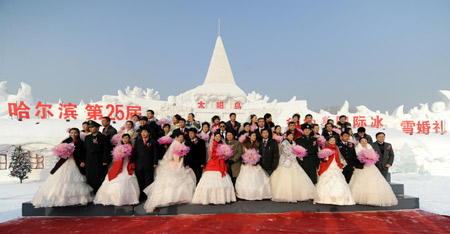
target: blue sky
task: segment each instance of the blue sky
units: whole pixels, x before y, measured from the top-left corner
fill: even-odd
[[[247,93],[254,90],[271,98],[286,101],[295,96],[299,99],[306,99],[311,110],[344,104],[344,100],[348,100],[351,106],[365,105],[372,109],[391,110],[402,104],[409,108],[425,102],[440,101],[437,90],[450,88],[450,1],[209,1],[15,1],[1,0],[0,5],[0,80],[8,80],[9,93],[15,93],[21,80],[32,85],[34,97],[54,103],[61,97],[63,101],[98,100],[105,94],[113,94],[127,86],[137,86],[159,90],[162,99],[178,94],[203,83],[217,35],[217,19],[221,18],[221,34],[237,84]]]

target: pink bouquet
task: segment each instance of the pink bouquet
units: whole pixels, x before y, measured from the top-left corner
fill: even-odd
[[[198,137],[206,142],[208,142],[210,137],[209,136],[209,135],[203,132],[200,133],[196,135],[198,136]]]
[[[296,157],[302,158],[306,156],[307,154],[307,150],[303,147],[299,145],[296,145],[292,147],[292,152],[298,156]]]
[[[317,140],[318,145],[321,147],[325,146],[326,142],[326,138],[325,140],[324,136],[320,135],[316,135],[314,136]]]
[[[121,160],[126,157],[131,155],[132,151],[132,146],[127,144],[125,145],[118,145],[113,149],[112,154],[114,160],[116,161]]]
[[[215,126],[211,128],[211,132],[214,136],[214,133],[218,130],[218,126]]]
[[[352,140],[348,140],[348,142],[354,144],[354,146],[358,146],[356,145],[360,144],[356,141]]]
[[[222,159],[226,160],[233,156],[233,148],[229,145],[223,144],[219,144],[217,148],[217,154],[218,154],[220,159]]]
[[[123,125],[120,129],[121,132],[125,131],[126,127],[124,126]]]
[[[171,124],[171,121],[170,120],[166,118],[163,118],[159,120],[158,119],[157,124],[160,125],[162,127],[166,124]]]
[[[242,144],[247,137],[248,137],[248,133],[245,133],[238,138],[240,139],[238,139],[241,144]]]
[[[80,135],[80,139],[83,141],[85,141],[85,137],[89,134],[87,134],[83,132],[81,132]]]
[[[111,139],[111,143],[116,146],[121,144],[122,138],[123,133],[118,133],[114,135]]]
[[[66,159],[70,157],[74,151],[75,149],[75,147],[73,143],[62,143],[54,147],[53,152],[56,155],[64,159]]]
[[[340,137],[341,133],[341,130],[337,128],[333,128],[332,131],[333,131],[339,135]]]
[[[297,128],[295,129],[303,135],[304,134],[301,128]]]
[[[244,163],[247,164],[255,165],[260,161],[261,155],[258,154],[255,149],[249,149],[241,156],[243,160]]]
[[[173,150],[173,153],[178,156],[180,157],[184,157],[190,150],[191,149],[187,146],[183,144],[181,144],[176,146],[175,146]]]
[[[158,139],[158,143],[162,145],[165,144],[171,144],[173,142],[173,138],[172,138],[169,136],[164,136]]]
[[[282,142],[281,141],[285,138],[282,136],[273,136],[273,139],[277,141],[278,144]]]
[[[361,163],[372,164],[376,163],[379,159],[379,156],[377,152],[376,152],[372,149],[364,149],[359,152],[357,157],[358,159]]]
[[[250,127],[250,131],[254,132],[256,129],[255,125],[251,125]]]
[[[324,159],[334,154],[334,151],[330,149],[325,149],[321,150],[318,154],[318,157],[322,159]]]

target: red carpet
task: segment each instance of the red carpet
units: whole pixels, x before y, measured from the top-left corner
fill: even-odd
[[[256,232],[267,233],[377,233],[450,233],[450,216],[445,216],[434,214],[419,210],[410,210],[408,211],[337,213],[320,213],[298,212],[271,214],[236,214],[202,215],[159,216],[137,217],[93,217],[57,218],[53,217],[31,218],[23,218],[3,223],[0,223],[0,233],[75,233],[94,233],[98,234],[107,233],[227,233],[252,233]]]

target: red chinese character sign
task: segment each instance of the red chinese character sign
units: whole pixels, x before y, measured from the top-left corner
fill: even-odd
[[[8,108],[9,116],[11,117],[16,116],[20,119],[29,119],[30,117],[29,110],[30,112],[30,107],[27,106],[24,101],[21,101],[18,106],[17,103],[8,103]]]
[[[198,104],[197,108],[201,109],[205,109],[205,104],[207,104],[202,101],[201,101],[196,104]]]

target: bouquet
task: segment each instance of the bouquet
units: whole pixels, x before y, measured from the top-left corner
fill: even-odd
[[[162,145],[165,144],[170,144],[174,141],[173,140],[170,136],[164,136],[158,139],[158,143]]]
[[[377,152],[376,152],[372,149],[364,149],[359,152],[357,157],[358,159],[361,163],[370,164],[374,164],[379,160],[379,156]]]
[[[303,135],[304,134],[301,128],[297,128],[295,129]]]
[[[296,145],[292,147],[292,152],[298,156],[296,157],[302,158],[306,156],[307,154],[307,150],[303,147],[299,145]]]
[[[75,149],[75,147],[73,143],[62,143],[54,147],[53,152],[56,155],[64,159],[66,159],[70,157],[74,151]]]
[[[247,164],[256,165],[259,161],[261,157],[262,156],[258,154],[255,149],[249,149],[241,156],[243,160],[244,163]]]
[[[254,132],[256,129],[257,128],[253,125],[250,126],[250,131]]]
[[[273,139],[277,141],[278,144],[281,143],[282,140],[284,139],[283,136],[273,136]]]
[[[175,146],[173,150],[173,153],[178,156],[180,157],[184,157],[190,150],[191,149],[187,146],[183,144],[181,144],[176,146]]]
[[[359,143],[357,141],[351,140],[349,140],[347,141],[351,143],[355,146],[357,146]]]
[[[80,135],[80,139],[83,141],[85,141],[85,137],[89,134],[87,134],[83,132],[81,132]]]
[[[238,138],[240,139],[238,139],[241,144],[242,144],[247,137],[248,137],[248,133],[245,133]]]
[[[325,149],[321,150],[318,154],[318,157],[322,159],[324,159],[334,154],[334,151],[330,149]]]
[[[116,146],[121,144],[121,141],[123,133],[118,133],[114,135],[111,139],[111,143]]]
[[[229,145],[223,144],[219,144],[217,148],[217,154],[218,154],[220,159],[222,159],[226,160],[233,156],[233,148]]]
[[[119,145],[114,148],[112,152],[113,159],[116,161],[119,160],[121,160],[126,157],[131,155],[132,151],[132,146],[127,144],[125,145]]]
[[[213,134],[219,129],[218,126],[215,126],[211,128],[211,133]]]
[[[333,128],[332,131],[333,131],[339,135],[340,137],[341,133],[341,130],[337,128]]]
[[[166,124],[171,124],[171,121],[170,120],[166,118],[163,118],[159,120],[158,119],[157,124],[160,125],[162,127]]]
[[[209,135],[203,132],[200,133],[196,135],[198,136],[198,137],[206,142],[208,142],[210,137],[209,136]]]
[[[325,146],[326,142],[326,138],[325,140],[324,136],[320,135],[315,135],[315,137],[317,140],[318,145],[321,147]]]

